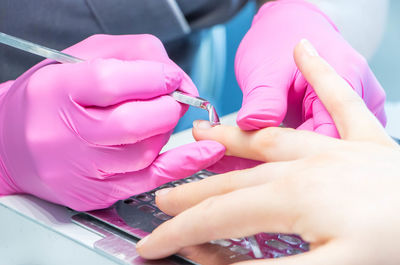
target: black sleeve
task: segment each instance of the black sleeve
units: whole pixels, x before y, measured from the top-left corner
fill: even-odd
[[[181,8],[192,29],[194,30],[209,27],[218,24],[226,22],[239,12],[240,10],[249,0],[195,0],[197,1],[189,0],[177,0],[178,4]]]
[[[185,32],[167,0],[38,0],[0,0],[0,31],[21,38],[56,49],[61,50],[94,34],[139,34],[146,33],[155,35],[163,41],[172,59],[176,60],[184,70],[189,71],[186,65],[190,65],[189,60],[195,45],[189,41],[189,37],[193,37],[194,33],[190,36]],[[179,6],[192,29],[204,28],[227,20],[236,14],[247,0],[176,0]],[[17,77],[36,63],[44,59],[37,56],[2,45],[0,45],[0,83]]]

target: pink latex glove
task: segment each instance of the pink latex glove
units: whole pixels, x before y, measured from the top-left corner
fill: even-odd
[[[338,133],[330,116],[310,86],[296,67],[293,57],[293,51],[296,44],[304,37],[316,46],[318,51],[353,88],[364,100],[368,107],[382,123],[386,123],[384,108],[385,93],[369,67],[365,59],[346,42],[330,19],[315,6],[303,0],[280,0],[265,4],[254,18],[253,24],[241,43],[236,55],[235,68],[238,82],[243,92],[243,105],[238,115],[237,122],[241,129],[246,130],[258,129],[273,126],[279,126],[282,122],[289,127],[309,130],[330,136],[338,137]]]
[[[108,207],[118,200],[149,190],[166,182],[185,177],[216,162],[223,156],[225,148],[216,142],[204,141],[181,147],[159,155],[160,151],[167,141],[179,119],[188,108],[177,102],[168,94],[177,89],[197,96],[197,90],[187,75],[169,59],[161,42],[151,35],[135,35],[117,36],[95,35],[69,48],[64,51],[87,61],[76,64],[61,64],[46,60],[33,67],[14,82],[3,84],[0,91],[7,90],[2,96],[0,104],[0,194],[27,193],[81,211],[97,209]]]
[[[384,110],[385,93],[381,86],[370,69],[365,59],[346,42],[330,19],[315,6],[303,0],[280,0],[266,3],[254,18],[251,28],[243,39],[236,54],[235,67],[236,76],[243,93],[243,102],[237,118],[237,125],[244,130],[253,130],[273,126],[278,126],[283,122],[285,126],[295,128],[312,131],[334,137],[339,137],[337,130],[331,117],[311,87],[304,78],[296,66],[293,57],[293,49],[301,39],[306,38],[314,45],[320,54],[353,88],[364,100],[368,107],[385,126],[386,118]],[[209,169],[218,172],[251,167],[258,163],[233,157],[226,157]]]

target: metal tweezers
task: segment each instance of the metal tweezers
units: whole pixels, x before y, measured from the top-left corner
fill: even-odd
[[[0,43],[34,54],[50,59],[54,60],[61,63],[76,63],[83,62],[83,60],[65,53],[49,48],[15,37],[8,35],[4,33],[0,32]],[[195,97],[178,91],[173,91],[170,95],[177,101],[181,103],[193,106],[199,108],[207,110],[209,115],[209,120],[212,126],[219,125],[220,121],[215,109],[212,104],[208,101],[204,99],[199,97]]]

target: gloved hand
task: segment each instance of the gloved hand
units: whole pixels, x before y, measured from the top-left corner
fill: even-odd
[[[243,130],[251,130],[260,129],[272,126],[278,126],[283,122],[284,126],[317,132],[328,136],[339,137],[337,130],[331,117],[308,83],[297,68],[293,59],[293,50],[296,44],[303,38],[310,40],[315,46],[322,57],[326,59],[334,68],[353,88],[363,99],[368,107],[384,126],[387,123],[384,108],[385,93],[369,67],[365,59],[346,42],[330,19],[315,6],[303,0],[280,0],[270,2],[261,7],[254,19],[250,29],[243,39],[237,51],[235,62],[235,70],[238,83],[243,93],[243,102],[237,118],[237,124]],[[251,167],[260,163],[253,161],[227,156],[208,169],[217,172],[223,172]]]
[[[246,130],[258,129],[273,126],[278,126],[283,122],[285,126],[313,131],[330,136],[338,137],[338,133],[330,116],[316,95],[313,89],[304,78],[295,65],[292,52],[296,44],[303,38],[310,40],[316,47],[321,56],[344,78],[363,99],[368,107],[384,126],[386,122],[384,110],[385,93],[368,66],[366,60],[349,45],[340,34],[334,24],[315,6],[302,0],[280,0],[265,4],[254,18],[252,26],[242,41],[236,55],[235,68],[238,82],[243,92],[243,105],[238,115],[237,122],[241,129]]]
[[[65,52],[87,61],[75,64],[61,64],[46,60],[33,67],[14,82],[3,85],[3,90],[7,90],[0,100],[0,194],[27,193],[81,211],[108,207],[116,201],[153,188],[166,182],[185,177],[216,162],[223,156],[224,147],[216,142],[204,141],[181,147],[159,155],[178,121],[188,108],[177,102],[168,94],[177,89],[196,96],[198,91],[187,75],[169,59],[161,42],[153,36],[145,35],[110,36],[98,35],[89,38],[65,50]]]

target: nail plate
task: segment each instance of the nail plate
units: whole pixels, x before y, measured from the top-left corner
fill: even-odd
[[[193,122],[193,127],[200,130],[206,130],[212,128],[212,127],[209,121],[204,121],[198,120]]]
[[[308,55],[313,57],[318,56],[319,56],[318,52],[317,51],[311,43],[306,39],[302,39],[301,42],[301,43]]]
[[[136,248],[138,248],[142,247],[145,242],[147,241],[150,236],[151,235],[148,235],[142,239],[136,244]]]
[[[163,188],[165,189],[157,190],[155,193],[155,195],[158,196],[163,196],[170,192],[172,189],[173,188]]]

